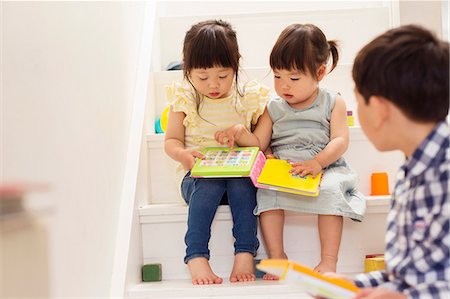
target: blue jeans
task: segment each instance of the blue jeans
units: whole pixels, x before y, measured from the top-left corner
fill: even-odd
[[[210,258],[210,252],[208,246],[211,234],[211,225],[220,202],[226,192],[233,219],[233,230],[235,253],[248,252],[255,256],[260,243],[257,238],[257,219],[253,212],[256,205],[256,189],[249,178],[234,178],[222,179],[192,178],[189,171],[182,181],[181,189],[182,195],[185,201],[189,206],[188,223],[188,228],[185,237],[186,249],[185,264],[192,258],[201,257]]]

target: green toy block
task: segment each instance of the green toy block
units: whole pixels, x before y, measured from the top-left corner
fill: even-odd
[[[260,263],[261,260],[259,259],[254,259],[254,265],[255,275],[257,279],[259,278],[263,278],[263,276],[267,273],[265,272],[264,272],[256,268],[256,265]]]
[[[161,281],[162,277],[162,269],[161,264],[147,264],[142,267],[142,280],[145,282],[150,282]]]

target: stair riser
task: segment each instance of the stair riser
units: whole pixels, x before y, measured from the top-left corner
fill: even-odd
[[[148,218],[154,219],[149,223],[142,223],[142,229],[144,264],[161,263],[163,279],[188,279],[190,276],[187,268],[183,262],[185,252],[184,235],[186,231],[186,215],[177,215],[173,221],[168,221],[166,215],[159,218],[153,216]],[[384,239],[386,212],[389,207],[385,206],[367,214],[365,220],[360,223],[345,219],[338,266],[338,271],[348,273],[364,272],[364,255],[369,254],[380,253],[384,252]],[[285,247],[289,258],[295,260],[312,267],[318,263],[320,256],[320,246],[317,228],[317,216],[305,214],[288,212],[286,217],[285,230]],[[234,240],[231,233],[232,223],[228,213],[219,213],[212,226],[212,236],[210,241],[211,261],[212,267],[217,274],[227,278],[231,270],[233,262],[234,252],[233,244]],[[261,243],[257,258],[266,258],[265,245]],[[145,218],[141,218],[141,222],[145,222]]]

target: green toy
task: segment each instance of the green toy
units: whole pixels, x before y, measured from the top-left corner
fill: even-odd
[[[147,264],[142,267],[142,280],[145,282],[150,282],[161,281],[162,279],[162,269],[161,264]]]

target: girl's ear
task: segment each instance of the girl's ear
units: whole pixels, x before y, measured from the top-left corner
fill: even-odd
[[[323,64],[318,68],[317,73],[317,80],[320,81],[322,80],[326,73],[326,66],[327,65]]]

